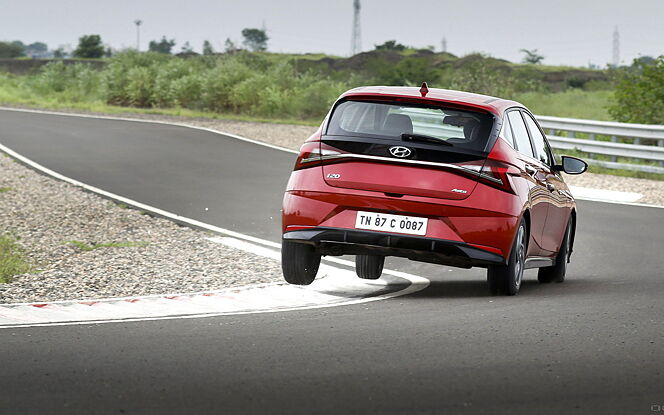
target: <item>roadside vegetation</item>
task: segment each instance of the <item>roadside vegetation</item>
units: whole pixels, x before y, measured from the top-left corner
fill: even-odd
[[[0,103],[57,108],[69,108],[106,112],[124,111],[128,108],[169,114],[291,121],[316,123],[325,115],[331,103],[345,90],[362,85],[418,85],[425,80],[433,87],[457,89],[526,101],[539,113],[582,118],[608,119],[607,108],[611,85],[607,71],[572,68],[560,68],[529,64],[516,64],[479,54],[473,54],[459,58],[450,54],[404,48],[400,50],[379,49],[347,58],[340,58],[321,55],[295,55],[242,51],[220,54],[175,56],[165,53],[127,51],[106,59],[101,67],[80,63],[57,60],[28,75],[14,75],[0,71]]]
[[[124,51],[109,58],[72,61],[57,59],[28,74],[16,75],[0,71],[0,105],[14,105],[111,113],[147,113],[181,116],[317,125],[328,110],[330,105],[344,90],[363,85],[417,85],[426,80],[430,87],[455,89],[512,99],[526,104],[535,114],[597,120],[664,124],[664,58],[640,57],[630,67],[594,69],[541,65],[542,57],[536,50],[524,50],[524,61],[518,64],[476,53],[460,57],[445,52],[437,53],[427,49],[411,49],[392,40],[376,46],[375,50],[346,58],[316,54],[296,55],[265,52],[267,39],[257,31],[244,32],[244,51],[228,40],[225,53],[215,53],[208,41],[203,55],[198,55],[189,47],[172,56],[173,38],[150,42],[150,52]],[[98,39],[89,36],[80,38],[79,49],[98,47]],[[645,177],[639,172],[621,172],[626,175]],[[605,171],[593,166],[590,171]]]
[[[648,57],[637,58],[632,65],[616,74],[615,96],[609,108],[609,112],[614,119],[621,122],[652,124],[664,124],[664,55],[655,59]]]
[[[6,283],[10,282],[13,276],[29,272],[32,268],[25,255],[24,251],[18,244],[16,238],[10,235],[4,234],[0,234],[0,283]]]

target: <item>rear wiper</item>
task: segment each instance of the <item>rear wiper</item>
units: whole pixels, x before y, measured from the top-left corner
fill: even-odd
[[[404,141],[410,141],[429,142],[449,146],[453,146],[453,144],[441,139],[425,135],[414,134],[408,133],[401,134],[401,139]]]

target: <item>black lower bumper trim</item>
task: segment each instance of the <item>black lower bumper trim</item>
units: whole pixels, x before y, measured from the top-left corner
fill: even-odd
[[[309,230],[300,230],[284,233],[283,239],[294,242],[300,242],[314,245],[321,254],[333,256],[367,254],[402,257],[417,261],[433,263],[464,268],[481,267],[507,263],[502,256],[460,242],[413,236],[366,231],[332,228],[314,228]]]

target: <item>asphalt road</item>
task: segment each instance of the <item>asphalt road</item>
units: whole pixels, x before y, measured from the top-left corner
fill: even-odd
[[[528,271],[519,297],[488,297],[482,271],[450,271],[446,268],[414,268],[406,261],[395,263],[400,269],[421,270],[433,281],[430,287],[411,296],[361,305],[281,313],[133,323],[0,330],[0,413],[558,413],[651,413],[664,405],[664,210],[580,201],[577,248],[565,284],[538,285],[534,271]],[[294,156],[210,133],[175,127],[0,111],[0,143],[48,167],[83,182],[195,219],[273,240],[278,238],[279,203]]]

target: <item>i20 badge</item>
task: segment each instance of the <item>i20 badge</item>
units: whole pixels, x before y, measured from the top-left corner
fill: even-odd
[[[395,157],[400,158],[405,158],[409,157],[412,153],[412,150],[406,147],[402,146],[393,146],[389,148],[389,150],[390,154]]]
[[[334,173],[330,173],[325,176],[329,179],[338,179],[342,176],[340,174]]]

